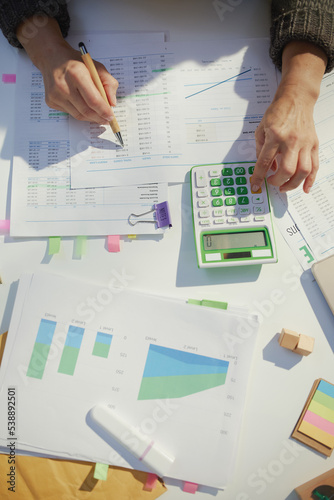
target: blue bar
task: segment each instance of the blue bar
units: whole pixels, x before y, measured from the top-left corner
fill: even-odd
[[[227,373],[229,364],[227,361],[196,354],[190,352],[186,352],[151,344],[148,353],[143,376],[148,377],[174,376],[183,375],[217,374]]]
[[[68,331],[68,332],[65,343],[66,346],[74,347],[79,349],[80,348],[84,332],[83,328],[71,325],[70,324]]]
[[[41,343],[47,345],[51,345],[54,333],[56,326],[57,323],[53,321],[45,319],[41,319],[40,325],[38,331],[36,339],[36,342]]]
[[[334,386],[331,384],[323,380],[321,380],[317,388],[317,390],[318,390],[331,397],[334,398]]]
[[[108,345],[110,345],[112,340],[112,336],[111,334],[107,334],[102,332],[97,332],[96,339],[95,341],[98,342]]]

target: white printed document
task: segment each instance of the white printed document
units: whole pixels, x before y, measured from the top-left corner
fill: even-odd
[[[219,488],[227,484],[233,472],[258,323],[257,317],[241,311],[237,313],[187,303],[183,300],[144,294],[128,289],[128,276],[112,271],[108,285],[99,285],[43,273],[23,276],[20,281],[0,373],[0,425],[3,430],[0,436],[0,451],[6,452],[7,439],[15,440],[16,451],[23,450],[28,452],[103,463],[142,470],[147,470],[139,460],[117,442],[106,438],[90,420],[91,409],[100,404],[106,404],[127,423],[153,442],[167,455],[175,459],[167,476]],[[7,404],[8,390],[17,399],[15,418],[8,424]]]
[[[11,235],[23,237],[93,235],[126,234],[154,234],[162,232],[154,223],[131,226],[128,221],[129,214],[148,212],[156,203],[167,201],[167,184],[133,185],[126,184],[121,187],[93,189],[71,189],[70,159],[71,155],[67,114],[49,108],[45,103],[45,95],[42,75],[23,52],[19,54],[16,88],[16,128],[14,149],[11,206]],[[163,34],[128,34],[108,35],[108,41],[120,45],[143,38],[152,43],[163,40]],[[76,35],[68,38],[74,48],[83,39],[90,48],[91,36]],[[153,213],[145,218],[154,220]]]
[[[276,72],[268,54],[269,43],[267,39],[225,40],[221,43],[209,41],[188,44],[171,42],[152,45],[146,43],[106,49],[103,35],[94,37],[91,50],[98,60],[103,63],[120,84],[117,94],[118,103],[115,110],[125,147],[118,146],[111,128],[70,120],[71,171],[71,188],[114,186],[144,182],[184,182],[191,167],[197,164],[220,163],[224,161],[252,161],[256,158],[254,132],[277,89]]]

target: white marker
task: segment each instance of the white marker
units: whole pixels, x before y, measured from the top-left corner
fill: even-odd
[[[148,436],[141,433],[135,428],[120,417],[111,409],[106,405],[99,404],[95,406],[90,413],[93,421],[110,436],[119,443],[153,472],[160,477],[165,476],[175,459],[168,455]]]

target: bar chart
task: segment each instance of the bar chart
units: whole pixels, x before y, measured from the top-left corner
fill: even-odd
[[[44,319],[41,319],[36,339],[34,345],[28,368],[27,372],[27,376],[33,378],[42,379],[50,349],[54,333],[56,327],[56,323],[57,322],[42,318]]]
[[[106,358],[108,357],[109,352],[112,339],[113,335],[105,333],[98,331],[96,335],[96,337],[92,354],[95,356]]]

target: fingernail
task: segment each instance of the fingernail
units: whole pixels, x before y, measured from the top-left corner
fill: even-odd
[[[108,121],[108,124],[111,120],[112,122],[113,117],[114,116],[110,115],[108,116],[104,116],[103,118]]]
[[[259,186],[255,184],[251,186],[251,190],[254,192],[258,191],[259,190]]]

